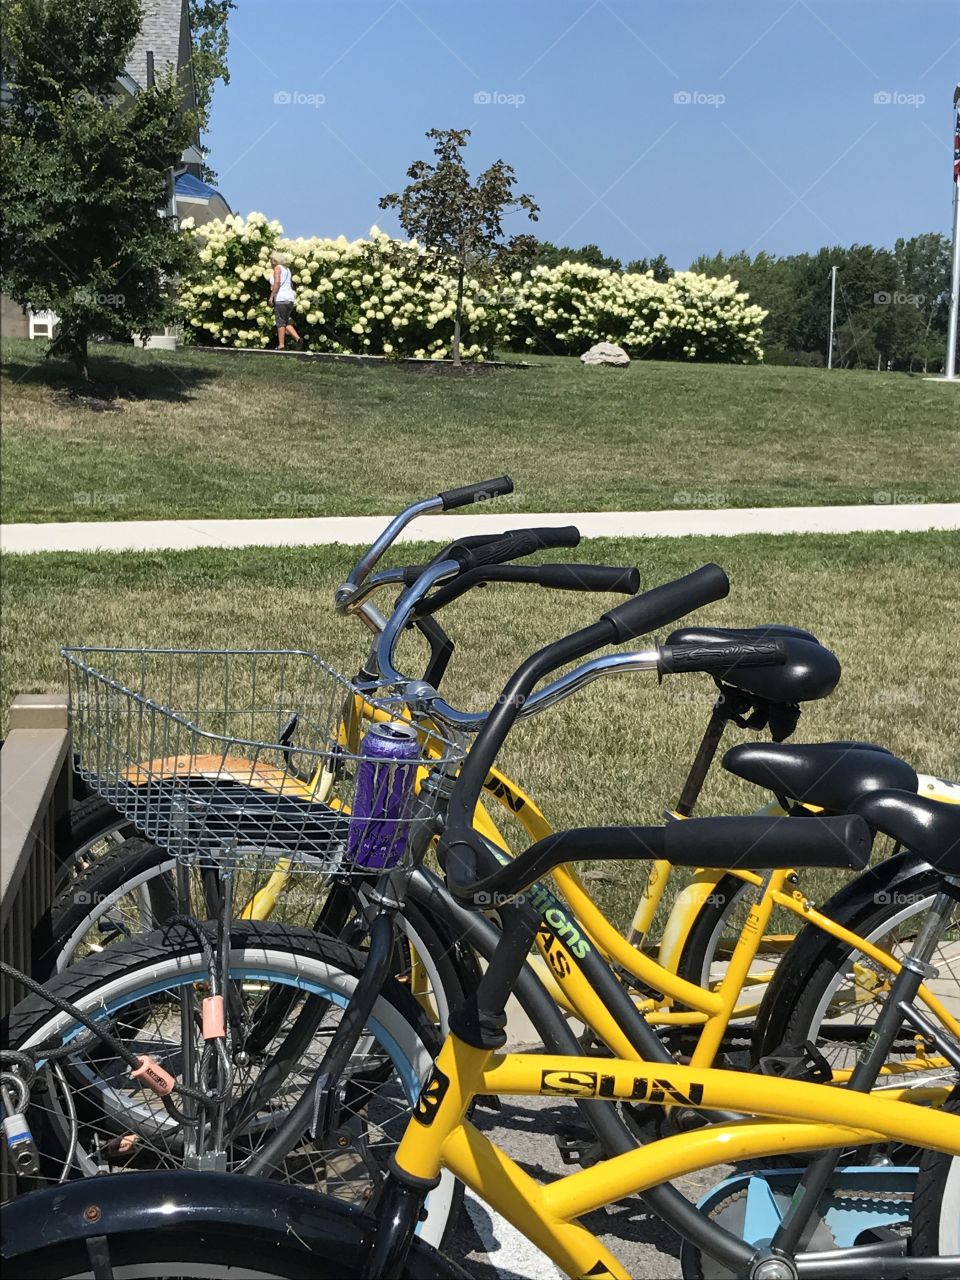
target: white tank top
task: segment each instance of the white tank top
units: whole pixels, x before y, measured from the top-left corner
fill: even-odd
[[[291,282],[291,273],[290,268],[284,265],[280,265],[280,282],[279,287],[275,295],[275,302],[295,302],[295,294]]]

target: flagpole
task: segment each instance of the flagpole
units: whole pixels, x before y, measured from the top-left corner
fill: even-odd
[[[831,297],[829,331],[827,362],[827,370],[832,369],[833,363],[833,353],[835,322],[837,274],[837,266],[833,265],[831,271]]]
[[[954,94],[955,122],[954,153],[954,198],[953,253],[950,305],[945,373],[946,379],[956,380],[958,325],[958,311],[960,311],[960,84],[958,84]]]

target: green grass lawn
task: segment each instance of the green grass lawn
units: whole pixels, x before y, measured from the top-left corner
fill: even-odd
[[[573,554],[598,562],[638,564],[648,586],[717,558],[731,575],[732,595],[699,615],[721,626],[787,621],[810,629],[840,655],[845,674],[835,695],[806,709],[796,740],[859,738],[881,742],[925,771],[960,778],[960,678],[955,649],[960,617],[956,585],[957,535],[873,535],[595,542]],[[332,589],[351,566],[348,548],[216,551],[134,555],[39,555],[7,558],[3,577],[4,619],[3,708],[15,692],[63,688],[66,674],[56,649],[63,643],[235,647],[300,647],[317,651],[348,673],[356,669],[365,645],[359,626],[338,619],[331,608]],[[675,677],[658,687],[654,678],[635,675],[598,683],[512,734],[502,762],[538,797],[555,823],[569,825],[593,821],[654,821],[676,797],[708,714],[713,686],[706,676]],[[444,612],[444,621],[459,644],[447,687],[461,703],[480,709],[492,704],[508,673],[535,647],[593,619],[611,604],[611,599],[502,586],[463,598]],[[717,770],[708,781],[703,810],[747,811],[757,803],[757,791]],[[600,883],[598,896],[622,922],[633,905],[640,868],[622,863],[613,883]],[[414,670],[420,654],[410,648],[405,665]],[[411,561],[427,549],[412,547]]]
[[[3,343],[3,517],[5,521],[284,516],[389,513],[432,490],[511,472],[518,487],[510,511],[628,510],[957,500],[960,489],[960,405],[954,388],[901,375],[756,367],[637,362],[626,369],[584,369],[576,359],[546,359],[527,370],[490,370],[479,376],[454,378],[396,367],[368,368],[314,363],[277,355],[232,357],[195,351],[141,352],[115,347],[93,348],[92,377],[120,393],[112,412],[70,395],[71,378],[64,365],[40,361],[42,344],[10,340]]]

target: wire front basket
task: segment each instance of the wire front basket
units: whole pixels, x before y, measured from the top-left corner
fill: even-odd
[[[429,828],[439,790],[422,784],[437,767],[455,771],[465,751],[398,702],[351,682],[311,652],[282,650],[207,650],[66,648],[61,651],[68,664],[72,731],[79,772],[86,782],[151,840],[192,866],[253,868],[282,862],[283,871],[376,875],[404,863],[424,847],[417,834]]]

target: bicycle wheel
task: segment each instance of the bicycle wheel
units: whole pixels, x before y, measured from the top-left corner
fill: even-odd
[[[801,1044],[809,1039],[819,1048],[834,1071],[849,1071],[866,1043],[893,979],[887,970],[856,948],[807,925],[785,958],[767,999],[769,1003],[761,1044],[755,1047],[755,1055],[771,1052],[781,1043]],[[879,888],[876,876],[864,877],[839,922],[864,940],[903,960],[943,880],[942,874],[922,864],[893,888]],[[903,1027],[886,1061],[898,1083],[951,1088],[958,1075],[910,1027]],[[934,994],[944,999],[948,1007],[960,991],[960,905],[955,906],[931,961],[940,976],[930,983]],[[828,902],[823,913],[836,920]]]
[[[68,876],[76,875],[94,860],[102,856],[135,832],[134,826],[108,803],[96,795],[90,795],[72,806],[69,815],[70,829],[69,833],[70,853],[62,865],[62,875],[64,884]]]
[[[177,1231],[138,1233],[107,1237],[106,1246],[110,1263],[109,1275],[117,1280],[218,1280],[338,1280],[346,1273],[333,1259],[316,1258],[276,1240],[259,1240],[254,1233],[245,1229],[240,1240],[236,1231],[210,1230],[192,1231],[186,1227]],[[79,1240],[11,1260],[19,1280],[94,1280],[105,1273],[101,1268],[95,1269],[86,1241]]]
[[[911,1253],[916,1256],[929,1257],[957,1258],[957,1273],[960,1274],[960,1156],[950,1156],[940,1152],[925,1151],[921,1154],[912,1208]],[[960,1114],[960,1098],[953,1098],[944,1107],[955,1114]]]
[[[117,844],[90,864],[63,890],[51,909],[51,942],[45,965],[46,972],[58,972],[89,953],[137,934],[153,931],[177,911],[176,860],[158,846],[135,836]]]
[[[46,1177],[59,1177],[66,1161],[74,1177],[128,1169],[210,1168],[242,1172],[246,1162],[262,1148],[311,1080],[355,987],[364,962],[363,954],[306,930],[243,921],[231,929],[227,1048],[234,1075],[227,1098],[202,1131],[172,1119],[156,1095],[147,1095],[129,1078],[125,1063],[68,1015],[56,1012],[39,996],[29,996],[9,1016],[9,1044],[22,1048],[77,1040],[78,1052],[40,1073],[29,1104]],[[430,1068],[440,1039],[411,995],[392,980],[384,986],[348,1067],[330,1097],[321,1132],[312,1140],[306,1133],[270,1176],[313,1188],[357,1205],[371,1198]],[[185,1043],[181,1015],[207,987],[208,964],[191,931],[176,926],[116,944],[82,959],[51,981],[49,988],[86,1011],[108,1017],[116,1034],[137,1054],[145,1054],[180,1079],[188,1056],[203,1049],[198,1019]],[[463,1191],[448,1173],[429,1198],[422,1237],[438,1244]],[[275,1007],[278,988],[283,988],[283,1015],[263,1049],[247,1053],[245,1043],[254,1044],[258,1014]],[[251,1101],[250,1091],[259,1083],[265,1094]],[[323,1011],[317,1023],[309,1020],[318,1007]]]
[[[45,972],[60,972],[85,955],[157,928],[177,911],[176,860],[163,849],[141,838],[129,839],[96,861],[64,891],[51,912],[52,938]],[[450,1010],[460,1004],[477,977],[461,940],[451,937],[440,921],[434,922],[412,902],[406,903],[395,920],[398,936],[395,969],[396,979],[409,989],[428,1017],[446,1034]],[[304,893],[304,882],[311,877],[296,877],[279,898],[270,918],[303,927],[313,926],[317,918],[318,892]],[[199,877],[192,872],[196,915],[207,916]]]

